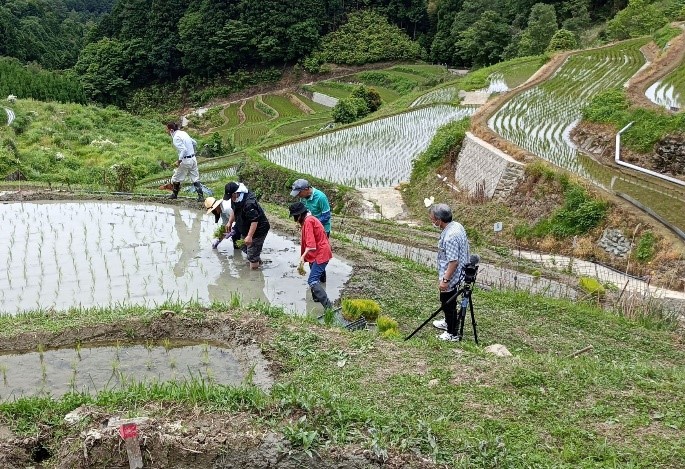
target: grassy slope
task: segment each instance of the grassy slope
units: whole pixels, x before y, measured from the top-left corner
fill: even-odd
[[[148,401],[184,402],[207,410],[242,409],[286,435],[295,444],[314,450],[321,445],[358,445],[379,455],[418,451],[424,458],[460,467],[678,467],[685,456],[685,419],[679,410],[685,406],[685,355],[681,335],[651,323],[642,326],[591,306],[518,293],[477,291],[474,295],[481,345],[476,347],[470,339],[460,345],[437,342],[430,326],[409,342],[381,340],[371,332],[350,333],[277,314],[272,310],[248,308],[248,315],[270,314],[269,328],[274,338],[261,346],[281,370],[271,394],[260,397],[255,392],[189,389],[148,392],[140,389],[101,398],[99,405],[134,415],[149,411]],[[372,253],[336,239],[333,249],[358,265],[347,289],[347,296],[377,298],[385,312],[398,320],[403,333],[409,333],[436,307],[435,273],[406,261]],[[124,324],[127,319],[143,316],[148,321],[162,313],[135,308],[51,315],[40,314],[0,319],[0,338],[27,331],[53,331],[102,323]],[[0,405],[0,418],[13,429],[31,432],[37,422],[58,423],[63,413],[90,399],[67,397],[58,405],[24,400]],[[217,313],[180,304],[171,308],[197,322]],[[502,359],[483,353],[482,345],[504,343],[516,358]],[[591,343],[594,352],[573,359],[566,356]],[[240,315],[233,307],[216,305],[215,310]],[[292,223],[276,221],[283,229]]]
[[[101,181],[101,170],[115,163],[127,161],[134,165],[138,178],[159,170],[158,160],[174,161],[176,155],[162,123],[134,116],[111,107],[105,109],[74,104],[48,103],[30,100],[19,100],[13,107],[19,119],[29,120],[24,132],[18,135],[11,127],[0,127],[0,141],[14,140],[19,152],[20,170],[31,180],[62,182],[96,183]]]

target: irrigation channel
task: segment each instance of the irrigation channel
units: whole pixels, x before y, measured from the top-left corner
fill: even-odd
[[[633,40],[608,48],[594,50],[576,54],[569,57],[550,79],[517,95],[505,103],[488,121],[488,126],[504,138],[550,162],[579,175],[604,189],[616,193],[649,212],[681,232],[685,232],[685,189],[654,178],[603,165],[578,151],[576,146],[569,137],[572,130],[582,118],[581,111],[596,94],[609,88],[622,86],[645,62],[639,49],[643,41]]]
[[[161,205],[107,202],[19,202],[0,205],[0,225],[6,227],[0,236],[0,313],[13,315],[27,310],[46,309],[66,310],[73,307],[112,306],[128,304],[158,305],[168,301],[230,302],[235,294],[246,304],[257,300],[280,306],[294,314],[320,314],[321,306],[311,300],[305,277],[298,275],[296,269],[299,258],[299,244],[272,230],[267,237],[263,252],[264,268],[256,271],[250,270],[243,253],[233,249],[231,242],[221,243],[215,251],[210,244],[215,228],[214,219],[203,212]],[[332,301],[339,299],[340,291],[352,272],[352,266],[337,256],[329,263],[326,289]]]

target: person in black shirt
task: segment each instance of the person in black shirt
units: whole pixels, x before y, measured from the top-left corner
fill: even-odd
[[[262,207],[259,205],[254,194],[248,191],[247,187],[241,183],[231,182],[225,185],[224,200],[231,200],[231,204],[233,211],[227,224],[227,230],[229,230],[235,220],[238,233],[245,234],[243,239],[247,248],[247,256],[251,269],[258,269],[262,263],[261,254],[264,242],[270,228],[270,225]]]

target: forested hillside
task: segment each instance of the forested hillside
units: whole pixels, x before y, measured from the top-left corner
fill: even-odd
[[[79,54],[85,43],[85,38],[88,30],[94,27],[99,15],[110,10],[115,0],[0,0],[0,56],[11,56],[23,62],[35,62],[46,68],[55,69],[70,68],[75,64]]]
[[[312,73],[328,70],[326,63],[349,64],[418,59],[461,67],[481,67],[516,57],[593,45],[611,40],[649,34],[669,21],[685,17],[685,0],[629,0],[553,0],[541,4],[533,0],[241,0],[228,2],[224,0],[0,0],[0,53],[52,69],[74,68],[88,99],[103,104],[114,104],[134,110],[162,100],[172,101],[195,92],[192,103],[227,94],[257,83],[278,79],[284,66],[295,66]]]

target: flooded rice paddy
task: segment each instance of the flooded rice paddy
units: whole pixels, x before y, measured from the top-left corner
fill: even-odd
[[[415,110],[344,129],[270,150],[264,154],[272,162],[298,172],[313,175],[322,179],[359,188],[380,187],[390,187],[409,179],[413,160],[427,148],[439,127],[448,123],[468,117],[474,112],[475,108],[438,105]]]
[[[321,306],[311,300],[305,277],[299,276],[296,271],[299,255],[299,243],[272,231],[267,236],[262,255],[264,269],[251,271],[243,253],[233,248],[230,242],[224,242],[215,250],[211,248],[212,235],[217,226],[213,216],[205,215],[204,211],[150,204],[94,202],[12,203],[0,205],[0,312],[10,314],[39,309],[65,310],[72,307],[111,306],[126,304],[158,305],[168,301],[228,302],[237,294],[244,303],[260,300],[298,314],[319,313]],[[338,257],[328,264],[327,292],[334,301],[351,273],[351,266]]]
[[[69,392],[84,392],[93,394],[106,390],[118,390],[134,383],[148,384],[198,379],[217,384],[238,386],[247,381],[266,389],[273,383],[267,371],[266,363],[256,345],[230,349],[204,343],[182,343],[165,341],[159,344],[151,342],[135,345],[124,345],[114,344],[98,346],[93,345],[51,350],[39,350],[29,353],[0,355],[0,400],[9,400],[22,397],[46,395],[59,397]]]

